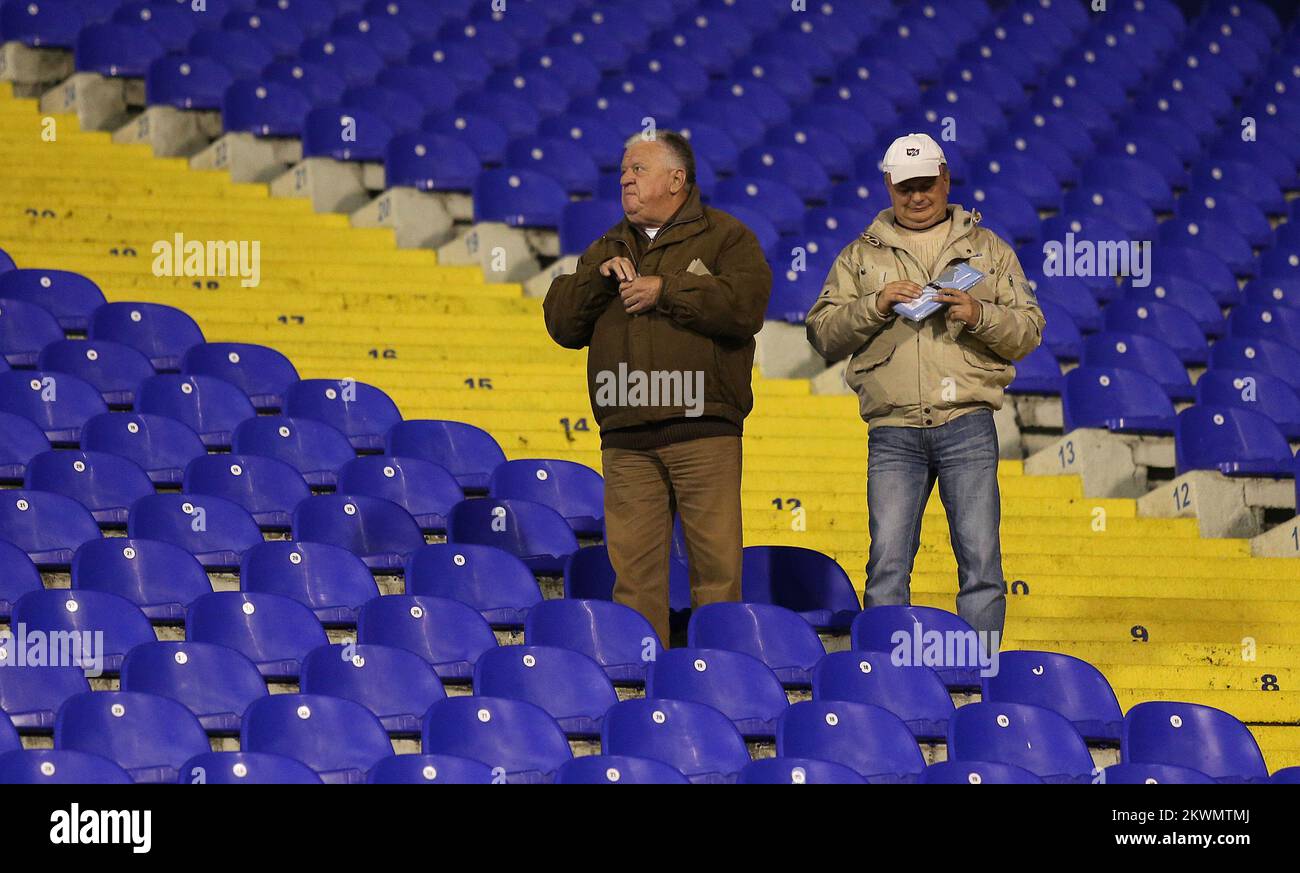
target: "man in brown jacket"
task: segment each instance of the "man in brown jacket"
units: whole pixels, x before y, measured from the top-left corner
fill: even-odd
[[[575,274],[556,277],[544,301],[545,322],[552,338],[567,349],[588,346],[588,379],[593,411],[601,430],[605,496],[606,543],[616,576],[614,599],[647,616],[664,644],[669,644],[669,573],[674,513],[680,513],[690,571],[692,607],[741,599],[742,532],[740,490],[742,425],[753,404],[751,380],[756,334],[762,325],[773,278],[756,237],[734,217],[703,205],[695,179],[693,151],[677,133],[660,130],[650,138],[639,136],[629,142],[622,164],[622,205],[627,217],[590,246],[580,259]]]

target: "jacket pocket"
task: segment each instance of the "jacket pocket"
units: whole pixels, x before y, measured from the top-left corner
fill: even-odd
[[[887,411],[897,404],[891,390],[892,381],[888,376],[888,364],[896,352],[897,344],[892,338],[878,337],[868,348],[850,361],[846,376],[846,383],[859,395],[860,413],[865,420]]]
[[[982,370],[998,371],[1007,369],[1010,365],[1008,361],[990,352],[984,352],[962,342],[961,347],[963,356],[969,365]]]

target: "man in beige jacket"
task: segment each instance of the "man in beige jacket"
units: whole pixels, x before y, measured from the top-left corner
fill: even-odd
[[[898,138],[885,154],[884,171],[893,206],[881,212],[867,230],[841,252],[806,320],[809,342],[831,362],[851,356],[845,378],[859,396],[861,417],[869,423],[868,500],[870,544],[864,606],[910,603],[910,575],[919,545],[923,510],[937,480],[946,512],[960,580],[956,611],[977,631],[1000,638],[1005,618],[1005,582],[1002,572],[999,536],[998,443],[992,412],[1003,404],[1003,390],[1015,375],[1013,363],[1039,345],[1045,321],[1012,247],[979,224],[979,214],[948,203],[950,180],[942,148],[925,133]],[[898,315],[893,307],[920,299],[924,287],[951,265],[965,263],[985,276],[967,291],[944,289],[935,298],[945,306],[919,322]]]

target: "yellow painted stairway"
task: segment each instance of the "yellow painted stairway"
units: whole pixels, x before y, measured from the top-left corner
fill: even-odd
[[[35,100],[15,100],[0,82],[0,244],[20,266],[74,270],[95,279],[110,300],[152,301],[181,307],[195,317],[209,340],[263,343],[287,353],[303,377],[356,378],[387,390],[407,418],[456,418],[489,429],[511,458],[554,457],[599,466],[598,439],[585,389],[584,354],[558,349],[544,333],[539,301],[523,297],[519,285],[486,285],[478,269],[438,266],[430,250],[397,250],[390,231],[351,229],[346,216],[314,214],[306,200],[271,200],[265,186],[235,185],[224,175],[190,171],[184,159],[154,159],[146,146],[113,145],[105,133],[80,132],[73,116],[55,117],[56,140],[46,142]],[[1254,726],[1271,771],[1300,762],[1300,561],[1252,558],[1245,542],[1198,539],[1194,520],[1138,519],[1133,500],[1087,500],[1074,477],[1026,477],[1019,462],[1002,462],[1004,571],[1014,586],[1008,609],[1008,645],[1077,654],[1104,670],[1125,708],[1145,699],[1179,699],[1221,707]],[[866,439],[854,398],[812,396],[806,381],[755,378],[756,408],[746,427],[744,497],[747,544],[792,544],[833,554],[861,590],[867,547],[865,500]],[[158,278],[153,275],[152,243],[182,233],[186,239],[260,241],[261,285],[244,289],[236,278]],[[915,602],[954,609],[955,565],[938,496],[928,506],[914,580]]]

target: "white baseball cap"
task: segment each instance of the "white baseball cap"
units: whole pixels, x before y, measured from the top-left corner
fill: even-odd
[[[928,134],[920,133],[913,133],[898,138],[890,145],[883,159],[882,170],[890,176],[890,181],[895,184],[917,177],[931,177],[940,175],[940,166],[947,163],[944,152],[937,142]]]

